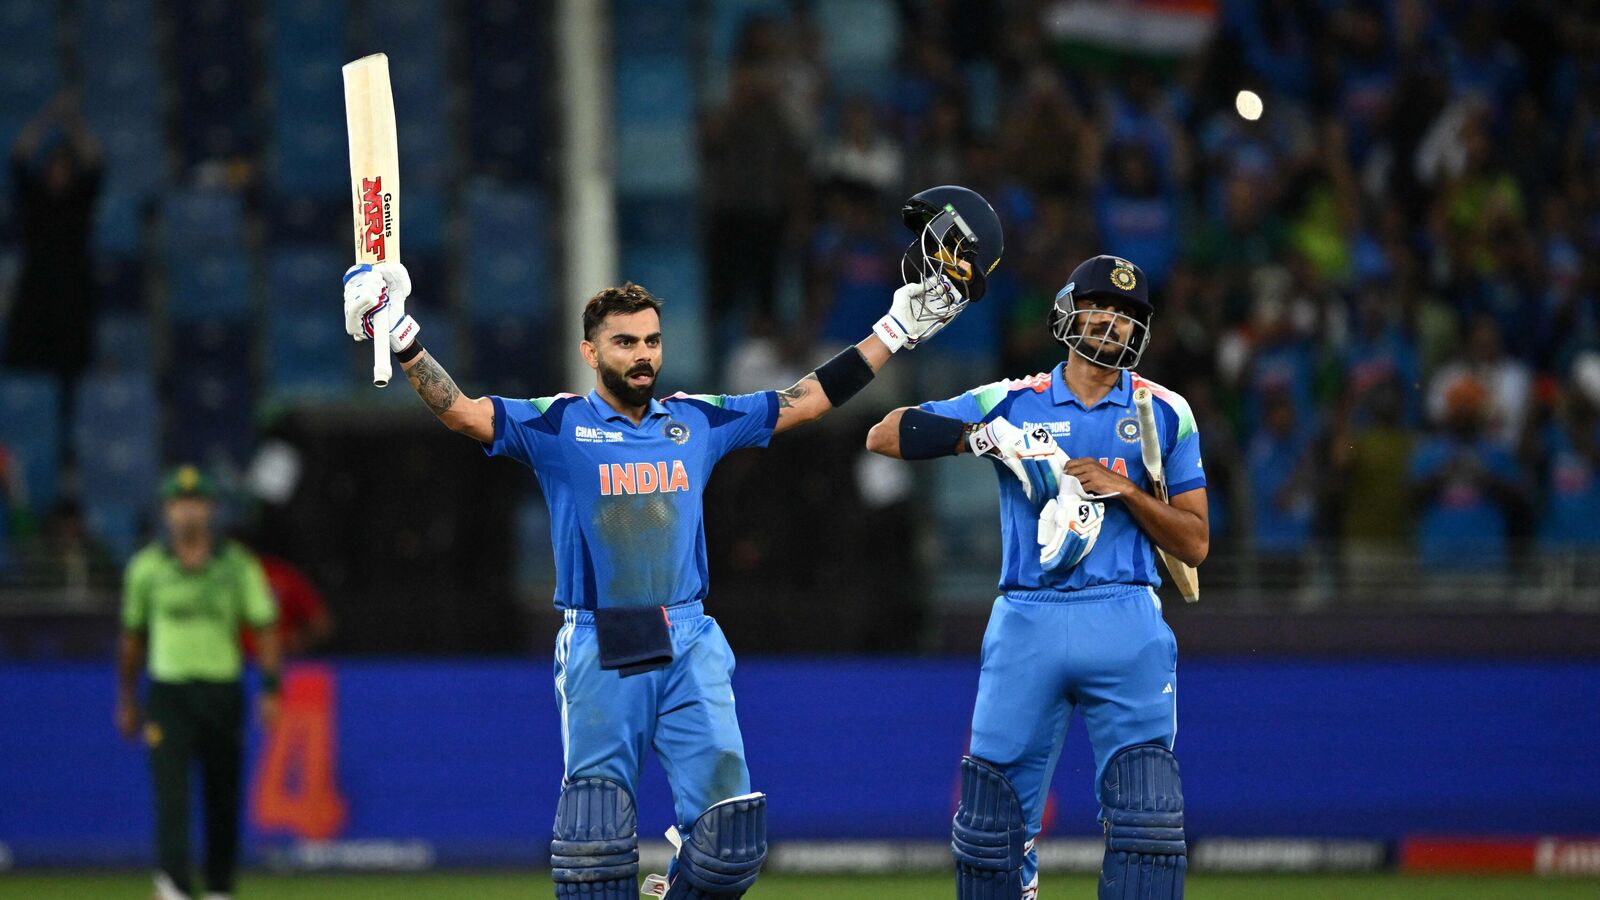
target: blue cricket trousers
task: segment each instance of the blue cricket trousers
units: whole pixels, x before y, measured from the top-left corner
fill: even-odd
[[[736,661],[719,626],[696,601],[667,608],[674,659],[667,667],[624,678],[600,667],[592,613],[568,609],[556,642],[554,665],[555,687],[562,719],[564,778],[602,777],[617,781],[634,794],[647,748],[653,747],[664,765],[672,789],[677,827],[686,834],[702,812],[716,802],[751,792],[731,683]]]
[[[971,754],[1001,768],[1017,791],[1026,816],[1029,848],[1023,874],[1024,885],[1035,884],[1038,857],[1031,843],[1039,832],[1049,785],[1074,707],[1081,709],[1096,760],[1096,796],[1107,761],[1120,750],[1142,743],[1159,743],[1171,749],[1176,735],[1176,643],[1154,591],[1145,585],[1112,585],[1071,592],[1013,592],[997,598],[984,636],[979,689],[972,722]]]

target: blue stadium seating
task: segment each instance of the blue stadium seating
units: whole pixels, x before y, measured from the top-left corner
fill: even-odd
[[[92,246],[97,254],[125,259],[137,256],[141,249],[144,202],[138,194],[108,186],[99,199],[94,228],[91,238]]]
[[[160,188],[168,178],[162,129],[161,100],[163,89],[153,28],[154,14],[149,0],[85,0],[77,5],[78,58],[82,68],[84,113],[105,147],[108,189],[143,197]]]
[[[161,409],[153,381],[147,376],[132,374],[96,374],[82,380],[76,390],[71,437],[79,466],[81,496],[86,507],[104,503],[140,507],[150,502],[156,488],[160,459]]]
[[[547,316],[507,315],[474,321],[471,330],[474,361],[474,383],[486,391],[504,396],[525,397],[549,392],[556,383],[558,363],[563,358]]]
[[[195,460],[210,466],[225,458],[237,467],[247,463],[254,439],[254,401],[248,371],[243,367],[212,361],[176,369],[173,374],[174,389],[171,395],[173,418],[171,454],[174,459]]]
[[[823,43],[824,61],[837,92],[842,95],[859,93],[881,98],[893,81],[895,58],[899,45],[899,14],[892,0],[818,0],[814,9],[815,19],[820,22],[849,22],[851,27],[829,29]]]
[[[55,48],[55,10],[53,5],[22,0],[0,0],[0,147],[8,150],[23,127],[44,105],[60,86],[61,76]],[[11,178],[6,178],[0,185],[0,197],[8,196],[12,189]]]
[[[353,56],[385,51],[395,63],[391,65],[391,84],[395,99],[403,179],[408,186],[443,187],[450,179],[450,119],[447,106],[444,5],[430,0],[390,0],[383,5],[383,15],[369,17],[367,40]]]
[[[0,371],[0,440],[21,464],[30,507],[37,515],[46,512],[58,496],[58,472],[62,435],[60,418],[61,390],[58,380],[52,375]]]
[[[161,237],[170,262],[173,255],[187,256],[195,252],[205,252],[234,255],[242,253],[244,242],[243,237],[244,211],[242,199],[231,192],[206,190],[170,191],[163,199]]]
[[[369,348],[356,346],[344,333],[341,322],[317,310],[286,308],[272,310],[269,331],[268,363],[264,373],[263,388],[273,396],[326,394],[347,391],[357,380],[355,365],[358,355],[370,360]]]
[[[641,126],[694,123],[695,92],[692,75],[685,54],[658,54],[631,56],[620,61],[616,67],[615,114],[619,131]]]
[[[199,252],[186,256],[175,256],[169,264],[169,314],[174,323],[193,322],[212,319],[242,320],[252,312],[256,285],[246,256]]]
[[[685,122],[645,127],[629,127],[618,135],[617,149],[616,184],[619,195],[626,197],[645,195],[684,194],[693,190],[697,183],[697,164],[698,150],[693,122]]]
[[[324,196],[345,197],[349,189],[343,109],[342,65],[349,60],[345,40],[349,25],[346,5],[305,0],[275,0],[269,12],[271,27],[270,62],[272,99],[273,181],[277,190],[310,191]]]
[[[688,3],[657,0],[616,0],[612,20],[617,60],[639,53],[661,53],[665,49],[683,49],[689,47],[694,37],[695,18]],[[776,0],[778,6],[783,0]]]
[[[529,315],[549,304],[547,285],[550,273],[546,258],[546,204],[538,191],[510,188],[482,182],[470,187],[465,198],[465,222],[468,234],[467,308],[474,319],[507,315]]]
[[[141,502],[107,502],[91,498],[84,506],[84,516],[90,532],[97,538],[114,560],[120,563],[125,562],[138,548],[142,528],[151,518],[155,503],[152,490],[152,498]]]
[[[339,277],[350,264],[350,254],[325,246],[282,246],[272,251],[268,261],[267,282],[268,288],[267,307],[274,314],[283,310],[303,311],[309,313],[322,313],[336,328],[341,318],[341,299]]]
[[[207,160],[224,159],[246,154],[255,148],[256,123],[250,74],[252,63],[247,23],[240,22],[236,3],[227,0],[191,0],[169,6],[174,41],[184,49],[175,56],[177,134],[184,161],[190,165]]]
[[[137,312],[102,314],[96,323],[95,336],[94,368],[99,371],[129,374],[149,373],[151,366],[151,331],[144,315]]]
[[[541,148],[546,116],[541,86],[549,81],[545,73],[547,46],[541,39],[548,31],[539,5],[498,0],[468,5],[465,19],[466,39],[472,50],[468,63],[469,87],[469,141],[474,167],[519,184],[537,181],[543,156]]]

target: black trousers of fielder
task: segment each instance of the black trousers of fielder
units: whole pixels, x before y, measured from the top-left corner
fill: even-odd
[[[198,762],[202,791],[205,837],[204,875],[207,892],[232,893],[238,852],[243,746],[244,700],[240,682],[215,682],[151,683],[148,694],[146,733],[155,792],[158,866],[179,888],[192,894],[189,836],[190,787],[193,769]]]

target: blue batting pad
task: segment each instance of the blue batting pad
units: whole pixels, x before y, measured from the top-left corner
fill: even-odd
[[[700,816],[677,856],[677,871],[665,900],[732,900],[743,896],[757,878],[767,854],[765,814],[766,798],[764,794],[756,793],[723,801],[713,806]]]
[[[958,900],[1018,900],[1022,891],[1022,869],[1026,854],[1025,820],[1020,799],[1007,777],[999,769],[976,757],[966,756],[961,761],[961,790],[960,803],[952,824],[952,850],[956,863]]]
[[[635,808],[632,796],[622,785],[605,778],[579,778],[564,784],[558,804],[551,847],[551,868],[557,897],[566,900],[632,900],[637,894],[638,859]]]
[[[1102,779],[1101,790],[1107,841],[1098,894],[1100,900],[1181,900],[1187,864],[1183,820],[1183,801],[1177,761],[1169,750],[1161,745],[1141,744],[1122,751],[1108,763]]]

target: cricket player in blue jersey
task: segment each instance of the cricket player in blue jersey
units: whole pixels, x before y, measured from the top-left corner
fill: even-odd
[[[1209,538],[1205,483],[1194,419],[1184,398],[1133,373],[1149,337],[1153,310],[1144,273],[1127,260],[1101,255],[1079,265],[1055,300],[1050,316],[1051,333],[1069,352],[1051,373],[979,387],[953,399],[893,411],[869,433],[868,449],[896,458],[919,459],[970,452],[991,458],[1000,480],[1004,569],[984,640],[970,752],[961,762],[961,794],[952,841],[960,900],[1011,900],[1038,896],[1038,868],[1035,848],[1049,784],[1073,708],[1081,709],[1096,758],[1096,784],[1106,842],[1098,896],[1158,900],[1181,897],[1186,864],[1179,771],[1172,751],[1176,732],[1176,642],[1161,613],[1154,546],[1193,566],[1205,559]],[[1141,460],[1139,420],[1131,398],[1139,386],[1151,389],[1171,505],[1154,496]]]
[[[895,351],[930,338],[980,295],[1003,249],[999,221],[984,198],[964,188],[944,186],[909,199],[901,215],[917,235],[903,261],[908,278],[871,334],[789,388],[746,395],[653,395],[663,359],[660,301],[635,283],[600,291],[584,306],[581,354],[597,376],[592,392],[531,399],[464,396],[438,362],[417,343],[418,325],[404,310],[410,278],[396,263],[354,267],[345,277],[346,328],[357,341],[372,337],[372,313],[386,306],[393,310],[389,342],[415,390],[445,426],[481,442],[489,455],[513,457],[534,469],[549,505],[557,579],[555,605],[565,612],[555,651],[554,680],[561,711],[564,771],[552,842],[552,874],[558,899],[627,900],[639,893],[634,792],[646,750],[653,747],[665,766],[674,797],[678,851],[666,876],[649,875],[643,891],[672,900],[738,898],[754,883],[766,855],[765,795],[752,792],[730,684],[735,659],[717,623],[701,610],[709,588],[701,497],[714,465],[731,450],[765,446],[773,434],[816,420],[863,388]]]

